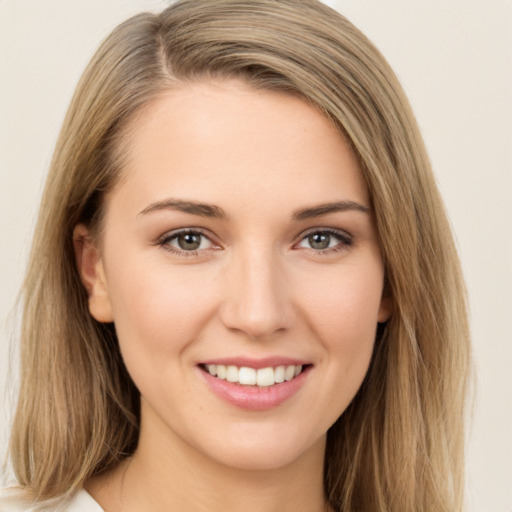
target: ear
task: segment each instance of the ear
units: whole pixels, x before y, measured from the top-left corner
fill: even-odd
[[[378,323],[384,323],[388,321],[392,314],[394,309],[394,303],[393,296],[390,289],[389,284],[386,278],[385,278],[378,314]]]
[[[393,311],[393,301],[391,295],[382,295],[381,301],[378,313],[378,320],[377,318],[378,323],[384,323],[388,321]]]
[[[113,321],[113,315],[101,253],[89,229],[84,224],[79,224],[75,226],[73,233],[73,242],[77,267],[83,284],[87,291],[88,297],[89,310],[92,316],[99,322],[107,323]]]

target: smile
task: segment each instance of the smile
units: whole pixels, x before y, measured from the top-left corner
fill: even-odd
[[[248,386],[268,387],[285,382],[287,382],[299,376],[303,370],[303,365],[280,365],[275,367],[255,368],[244,366],[239,367],[234,365],[208,364],[203,367],[210,375],[222,380],[232,383]]]
[[[262,411],[272,409],[291,399],[304,385],[313,368],[313,364],[302,361],[285,358],[275,358],[271,357],[265,359],[231,358],[220,360],[207,361],[198,365],[200,373],[209,389],[222,400],[238,408],[255,411]]]

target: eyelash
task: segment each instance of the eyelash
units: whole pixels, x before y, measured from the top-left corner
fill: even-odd
[[[319,255],[326,255],[339,252],[353,245],[352,236],[343,231],[337,230],[330,228],[315,228],[303,233],[298,243],[294,244],[295,247],[311,236],[317,234],[327,235],[338,240],[339,243],[333,247],[329,247],[325,249],[316,250],[312,248],[307,249]],[[207,234],[205,234],[201,229],[196,228],[192,229],[184,229],[165,234],[156,242],[166,250],[177,255],[186,257],[193,256],[197,256],[201,250],[193,250],[189,251],[176,249],[170,245],[171,241],[176,239],[180,236],[189,234],[198,235],[207,239],[214,246],[216,245]]]
[[[162,246],[166,250],[172,253],[177,255],[186,257],[193,256],[197,256],[200,252],[197,250],[189,251],[176,249],[170,245],[171,241],[178,238],[180,236],[189,234],[194,235],[199,235],[205,238],[210,241],[212,245],[216,245],[211,239],[211,237],[206,234],[200,229],[196,228],[192,229],[183,229],[168,233],[162,236],[158,241],[158,245]]]
[[[353,242],[352,236],[347,233],[343,231],[337,230],[330,228],[313,228],[302,235],[299,244],[309,237],[313,235],[318,234],[328,235],[338,240],[339,243],[333,247],[329,247],[325,249],[317,250],[311,248],[308,250],[314,251],[315,254],[322,255],[328,255],[334,253],[340,252],[348,247],[352,246]]]

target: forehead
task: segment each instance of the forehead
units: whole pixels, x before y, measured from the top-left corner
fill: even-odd
[[[167,92],[146,106],[143,112],[129,124],[124,142],[126,154],[122,181],[116,190],[128,195],[142,210],[147,202],[163,199],[167,196],[210,202],[221,202],[229,208],[229,201],[235,209],[237,200],[262,205],[277,201],[283,205],[292,199],[297,203],[339,200],[354,200],[369,203],[368,193],[356,158],[348,143],[334,125],[313,106],[300,97],[275,91],[256,90],[243,83],[232,80],[192,84]]]

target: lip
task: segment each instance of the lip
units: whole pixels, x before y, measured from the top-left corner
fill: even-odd
[[[312,369],[313,365],[287,358],[267,358],[256,361],[243,358],[229,358],[208,361],[198,366],[198,370],[209,388],[214,394],[226,402],[238,408],[251,411],[264,411],[277,407],[292,397],[302,388]],[[268,387],[247,386],[229,382],[210,375],[206,370],[202,368],[203,364],[219,364],[251,367],[257,369],[272,366],[299,364],[307,365],[299,375],[291,380]]]
[[[311,362],[294,358],[278,356],[274,356],[262,358],[255,358],[240,356],[242,357],[232,357],[213,359],[205,361],[201,361],[200,365],[209,365],[213,364],[218,365],[218,364],[227,366],[248,367],[258,369],[269,367],[286,366],[293,365],[295,366],[300,365],[304,366],[312,363]]]

